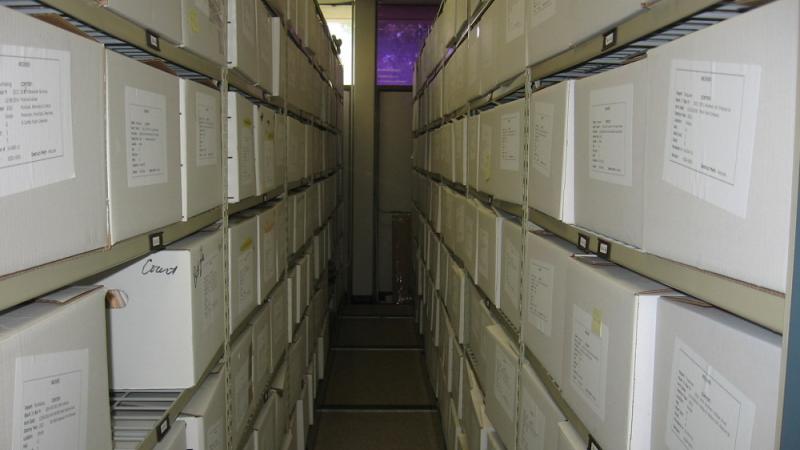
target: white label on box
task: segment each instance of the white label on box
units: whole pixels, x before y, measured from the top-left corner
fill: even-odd
[[[545,423],[546,419],[542,411],[531,394],[524,390],[521,394],[522,403],[521,404],[521,416],[520,420],[521,424],[520,445],[520,449],[529,450],[545,450]]]
[[[493,131],[492,127],[487,124],[481,123],[480,134],[479,160],[481,179],[478,181],[488,181],[491,179],[492,171],[492,145],[493,141],[492,139]],[[486,190],[485,186],[480,188]]]
[[[196,162],[196,166],[205,166],[216,165],[218,162],[218,154],[220,145],[219,128],[220,119],[219,104],[219,99],[202,92],[197,92],[195,98],[196,128],[197,157]]]
[[[253,260],[254,252],[252,246],[238,254],[238,296],[237,309],[241,313],[247,305],[253,302],[256,294],[253,290],[255,282],[255,273]]]
[[[520,252],[511,240],[505,240],[503,272],[503,290],[512,301],[518,306],[520,298],[520,292],[521,278],[520,274],[521,264],[521,257]],[[510,311],[505,312],[509,313]]]
[[[219,418],[215,423],[208,428],[206,435],[205,446],[207,450],[224,450],[224,439],[223,418]]]
[[[695,352],[679,338],[675,338],[666,430],[666,444],[672,450],[684,450],[719,449],[742,450],[751,448],[752,430],[755,418],[755,404],[722,375],[714,370],[700,355]]]
[[[479,255],[478,259],[479,275],[481,277],[488,278],[489,270],[489,234],[487,230],[479,230]]]
[[[532,131],[533,139],[532,164],[537,171],[549,178],[551,171],[551,163],[553,142],[554,112],[554,105],[550,103],[540,102],[534,102],[532,116]]]
[[[125,90],[126,144],[128,162],[127,166],[128,187],[139,187],[164,183],[168,181],[167,149],[166,140],[167,129],[166,120],[166,99],[164,95],[126,86]]]
[[[516,363],[508,357],[508,356],[499,345],[495,350],[495,362],[494,393],[498,402],[508,417],[513,418],[515,414],[516,382],[517,382],[516,369]]]
[[[219,267],[220,249],[218,245],[213,244],[201,249],[202,253],[197,265],[193,268],[193,278],[195,285],[195,289],[199,289],[200,300],[198,303],[202,309],[202,329],[206,330],[215,322],[218,303],[221,298],[221,277],[218,269]]]
[[[12,448],[22,450],[82,450],[86,449],[88,399],[89,357],[87,349],[73,351],[35,355],[16,358],[14,380]]]
[[[518,171],[520,166],[520,112],[509,114],[501,116],[501,130],[500,153],[500,168],[503,170]]]
[[[634,93],[634,88],[632,84],[596,90],[591,91],[590,98],[591,105],[589,139],[590,147],[589,170],[591,178],[601,181],[628,186],[632,186],[633,109]]]
[[[532,0],[531,28],[535,28],[554,16],[556,13],[557,0]]]
[[[0,49],[0,125],[0,198],[70,179],[75,177],[71,106],[71,72],[69,52],[49,49],[3,45]]]
[[[240,185],[253,183],[255,179],[254,133],[253,120],[248,117],[243,120],[241,125],[238,130],[238,152],[239,162],[238,166],[240,179],[239,180]]]
[[[506,44],[520,37],[524,36],[525,30],[525,0],[507,0],[506,23]],[[461,77],[456,77],[457,79],[461,79]]]
[[[546,262],[534,258],[530,258],[528,264],[529,283],[528,288],[528,301],[527,318],[528,322],[533,324],[539,331],[548,337],[551,337],[552,322],[552,313],[555,271],[554,266]]]
[[[742,218],[746,217],[748,200],[759,95],[761,67],[754,65],[678,60],[673,60],[668,101],[668,115],[666,130],[663,180],[678,188]]]
[[[583,400],[588,404],[601,420],[605,421],[605,401],[609,334],[607,326],[603,323],[597,324],[593,323],[593,316],[585,311],[577,305],[573,305],[573,329],[570,353],[570,381],[572,386]]]

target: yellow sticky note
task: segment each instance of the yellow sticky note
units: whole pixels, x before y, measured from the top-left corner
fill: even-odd
[[[598,336],[602,336],[603,318],[603,312],[597,309],[593,309],[592,316],[592,332]]]
[[[243,121],[244,126],[248,128],[252,128],[253,126],[253,120],[250,118],[244,118]]]
[[[244,252],[250,249],[253,245],[253,240],[249,238],[247,239],[246,239],[240,247],[240,251],[243,252]]]
[[[191,28],[194,33],[200,33],[200,28],[197,9],[191,8],[188,14],[188,20]]]

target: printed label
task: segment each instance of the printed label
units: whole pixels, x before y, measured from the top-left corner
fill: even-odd
[[[632,149],[633,129],[632,125],[634,86],[630,84],[616,87],[591,91],[590,136],[590,157],[589,161],[590,177],[597,180],[628,186],[632,186]]]
[[[520,298],[520,289],[521,279],[520,275],[521,261],[521,253],[511,240],[506,240],[504,252],[505,263],[503,269],[503,290],[511,301],[518,306]]]
[[[501,117],[501,130],[500,153],[500,166],[502,170],[518,171],[520,166],[520,113],[507,114]]]
[[[609,339],[607,326],[603,323],[600,335],[592,331],[592,316],[577,305],[573,305],[573,328],[570,361],[570,381],[573,387],[580,396],[591,408],[601,420],[605,420],[605,399],[608,349]]]
[[[538,102],[534,102],[532,114],[532,134],[533,140],[532,163],[535,169],[540,173],[549,178],[551,171],[551,164],[553,141],[554,113],[554,105],[550,103]]]
[[[256,295],[254,291],[255,279],[255,271],[253,265],[253,259],[254,253],[251,246],[238,255],[238,285],[239,289],[238,296],[238,308],[239,312],[243,312],[246,306],[252,303]]]
[[[742,218],[746,217],[759,95],[761,67],[753,65],[675,60],[672,63],[665,145],[663,180],[678,188]]]
[[[527,314],[528,322],[533,324],[539,331],[548,337],[551,337],[552,325],[552,312],[555,274],[555,270],[554,266],[546,262],[530,257],[528,265],[528,307]]]
[[[88,349],[74,351],[36,355],[17,358],[15,362],[12,444],[11,448],[23,450],[82,450],[86,448],[89,364]]]
[[[75,177],[71,108],[71,81],[70,54],[65,51],[3,45],[0,49],[0,127],[0,198],[70,179]]]
[[[543,413],[531,394],[523,389],[521,396],[522,400],[521,409],[521,425],[520,448],[528,450],[534,449],[541,450],[545,450],[545,424],[546,419]]]
[[[481,124],[480,135],[479,160],[479,167],[481,175],[483,181],[490,181],[492,173],[492,139],[493,129],[489,125]]]
[[[197,155],[196,166],[205,166],[216,165],[218,162],[218,154],[220,141],[219,132],[219,121],[220,117],[219,106],[219,100],[214,97],[202,92],[197,92],[195,98],[196,128]]]
[[[254,140],[254,132],[252,118],[245,118],[238,130],[238,141],[239,149],[238,153],[240,160],[238,165],[241,184],[249,184],[255,182],[255,163]]]
[[[496,397],[501,407],[508,417],[514,417],[515,413],[515,407],[516,385],[517,380],[516,373],[516,363],[498,346],[496,349],[494,388]]]
[[[167,150],[165,138],[166,134],[166,96],[159,94],[127,86],[125,86],[126,136],[128,165],[128,187],[139,187],[164,183],[168,182]]]
[[[195,281],[195,287],[200,298],[198,303],[202,309],[202,329],[207,330],[215,321],[217,316],[216,313],[218,302],[221,297],[221,279],[219,270],[220,248],[216,244],[202,248],[200,258],[193,269],[193,277]]]
[[[721,374],[715,371],[707,362],[680,339],[676,337],[673,359],[666,432],[666,444],[672,450],[694,450],[720,448],[735,450],[751,449],[752,430],[755,418],[755,404],[733,385]]]
[[[224,450],[224,438],[223,419],[221,418],[208,428],[206,434],[206,438],[205,442],[207,450]]]
[[[525,0],[507,0],[506,22],[506,44],[520,37],[524,36],[525,28]]]
[[[557,3],[556,0],[532,0],[531,28],[537,27],[554,16],[556,13],[556,7]]]
[[[483,278],[488,278],[489,270],[489,234],[487,230],[479,230],[479,254],[478,256],[479,276]]]

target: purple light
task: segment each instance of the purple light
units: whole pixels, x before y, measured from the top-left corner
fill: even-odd
[[[437,11],[436,7],[420,6],[407,6],[381,5],[378,9],[377,36],[377,84],[384,86],[411,86],[413,79],[414,65],[426,37],[429,33],[433,20]]]

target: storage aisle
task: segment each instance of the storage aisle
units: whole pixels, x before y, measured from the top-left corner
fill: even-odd
[[[422,344],[414,318],[414,308],[398,305],[347,305],[342,311],[336,323],[330,354],[329,376],[322,389],[322,399],[318,407],[319,416],[313,449],[320,450],[380,449],[385,450],[436,450],[445,448],[434,395],[426,371]]]

